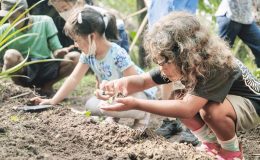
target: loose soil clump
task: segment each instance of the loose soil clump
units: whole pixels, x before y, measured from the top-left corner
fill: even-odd
[[[108,124],[94,120],[89,117],[71,112],[71,106],[64,105],[55,107],[45,111],[39,112],[25,112],[12,109],[17,106],[28,103],[29,98],[34,96],[34,93],[20,97],[11,99],[9,98],[31,91],[24,88],[9,84],[6,89],[1,91],[0,122],[0,159],[46,159],[50,160],[65,159],[90,159],[88,160],[99,159],[109,160],[116,159],[128,159],[132,160],[143,159],[176,159],[181,160],[200,159],[214,159],[204,153],[196,151],[192,146],[169,141],[156,135],[153,130],[155,124],[160,124],[158,116],[152,116],[151,125],[145,132],[136,131],[127,126],[119,124]],[[241,133],[240,137],[242,140],[246,159],[255,159],[260,149],[260,127],[245,133]],[[7,83],[1,83],[2,85]]]

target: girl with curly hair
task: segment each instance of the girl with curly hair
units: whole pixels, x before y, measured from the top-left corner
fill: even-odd
[[[98,82],[105,80],[112,80],[127,76],[139,74],[143,73],[143,71],[131,61],[130,57],[125,50],[115,43],[108,41],[104,35],[107,25],[107,17],[102,16],[98,11],[90,7],[85,7],[83,10],[75,11],[65,24],[65,33],[73,39],[76,47],[78,47],[82,52],[78,63],[73,72],[54,96],[52,99],[43,99],[36,97],[31,100],[41,104],[57,104],[63,100],[76,86],[85,75],[90,67],[97,77]],[[91,111],[91,115],[98,116],[107,116],[106,122],[115,122],[119,120],[118,118],[131,118],[135,120],[134,123],[133,128],[142,130],[146,128],[148,124],[150,116],[150,113],[134,110],[123,112],[117,112],[105,111],[101,112],[99,108],[100,104],[105,103],[105,102],[97,98],[107,98],[106,93],[99,90],[96,94],[87,101],[85,106],[87,110]],[[154,97],[156,87],[152,89],[146,90],[135,94],[134,96],[143,99],[155,98]]]
[[[176,100],[143,100],[131,97],[121,98],[116,99],[117,104],[101,106],[101,109],[109,111],[120,111],[134,109],[145,111],[164,116],[180,118],[183,123],[197,136],[202,143],[200,148],[209,153],[217,156],[218,159],[226,159],[243,158],[241,147],[237,137],[236,132],[240,130],[247,130],[254,127],[260,123],[260,84],[242,63],[234,57],[224,41],[210,32],[207,28],[203,26],[195,16],[191,14],[183,12],[173,12],[163,18],[154,25],[152,29],[147,32],[144,39],[145,48],[150,57],[159,67],[145,74],[126,77],[116,80],[102,83],[100,88],[112,94],[114,92],[121,92],[125,95],[131,94],[158,85],[180,80],[185,87]]]

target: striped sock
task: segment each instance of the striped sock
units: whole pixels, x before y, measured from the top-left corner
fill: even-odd
[[[236,135],[231,139],[226,141],[222,141],[218,139],[218,141],[222,148],[229,151],[240,151],[239,146],[239,144],[237,136]]]
[[[217,143],[217,138],[214,132],[205,124],[203,125],[205,126],[203,126],[199,129],[195,131],[192,131],[192,132],[200,141],[205,142],[213,143]]]

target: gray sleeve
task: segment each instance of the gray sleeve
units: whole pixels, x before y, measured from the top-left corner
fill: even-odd
[[[219,102],[219,103],[223,102],[225,98],[228,94],[234,82],[237,78],[238,75],[236,70],[233,71],[233,72],[229,74],[225,74],[225,75],[220,71],[212,73],[211,74],[208,79],[203,82],[198,82],[198,83],[194,90],[191,94],[207,99],[210,101]]]

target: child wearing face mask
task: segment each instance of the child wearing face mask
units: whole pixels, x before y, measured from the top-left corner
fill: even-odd
[[[89,7],[90,8],[85,8],[81,11],[76,13],[69,18],[65,25],[65,33],[73,39],[77,47],[82,51],[79,62],[73,72],[65,82],[53,98],[49,99],[42,99],[37,97],[32,99],[34,102],[42,104],[52,104],[54,105],[60,102],[73,90],[83,77],[90,67],[97,77],[99,83],[104,80],[112,80],[127,76],[139,74],[144,72],[132,62],[129,55],[127,54],[125,50],[116,44],[107,40],[105,36],[104,36],[107,24],[107,17],[103,17],[99,12]],[[103,97],[106,93],[100,92],[95,93],[97,94],[90,98],[85,105],[86,109],[91,111],[92,115],[103,115],[108,116],[107,121],[114,122],[118,120],[118,118],[131,118],[135,119],[133,128],[138,129],[145,129],[148,124],[150,114],[146,112],[134,110],[123,112],[113,112],[107,111],[101,112],[99,108],[100,104],[105,102],[98,99]],[[133,96],[143,99],[153,99],[155,95],[156,89],[152,88],[138,93]]]
[[[129,47],[128,36],[125,30],[124,23],[122,20],[118,19],[112,14],[110,13],[106,10],[100,7],[94,6],[93,7],[93,2],[90,0],[50,0],[49,2],[58,12],[62,18],[66,21],[67,21],[70,16],[75,8],[89,7],[94,9],[101,13],[102,15],[106,15],[108,18],[108,22],[107,29],[105,33],[106,37],[108,40],[116,43],[126,50],[127,52],[129,51]]]

